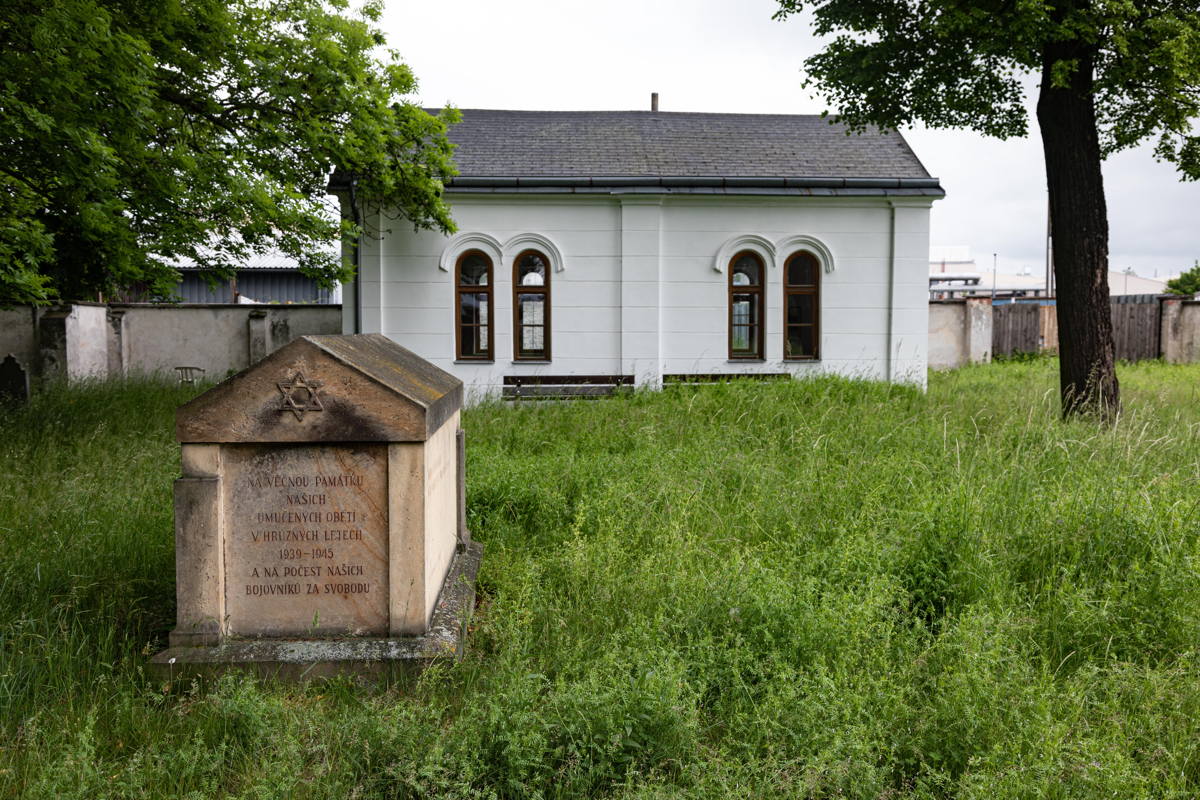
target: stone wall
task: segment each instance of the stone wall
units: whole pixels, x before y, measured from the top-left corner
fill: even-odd
[[[342,325],[340,305],[190,305],[184,306],[75,304],[36,310],[28,307],[0,310],[0,358],[11,353],[30,374],[44,380],[66,379],[71,381],[118,376],[158,374],[174,376],[176,366],[199,367],[207,378],[219,379],[243,369],[287,343],[303,335],[340,333]]]

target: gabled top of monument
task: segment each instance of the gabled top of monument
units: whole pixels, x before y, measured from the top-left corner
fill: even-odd
[[[397,442],[426,440],[462,406],[463,382],[380,334],[303,336],[177,409],[176,431],[179,442],[244,443],[301,442]]]

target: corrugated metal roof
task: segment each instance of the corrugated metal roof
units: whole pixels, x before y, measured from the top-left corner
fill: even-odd
[[[269,252],[250,255],[246,261],[237,266],[237,270],[297,270],[298,262],[290,256],[278,251],[269,251]],[[176,269],[183,270],[199,270],[194,261],[184,257],[178,257],[173,264]],[[330,249],[331,254],[338,254],[337,249]]]

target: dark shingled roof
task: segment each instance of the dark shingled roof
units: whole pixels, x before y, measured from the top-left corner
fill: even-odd
[[[640,191],[768,193],[905,194],[940,196],[944,193],[898,132],[848,134],[845,126],[814,115],[719,114],[640,111],[565,112],[464,109],[461,122],[449,130],[460,175],[449,182],[450,191],[511,191],[515,188],[542,191],[593,191],[641,187]]]

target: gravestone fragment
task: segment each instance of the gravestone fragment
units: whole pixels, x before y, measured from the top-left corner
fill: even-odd
[[[8,354],[0,364],[0,403],[23,403],[29,400],[29,379],[28,374],[13,354]]]
[[[172,675],[193,668],[241,666],[284,677],[310,677],[341,672],[374,673],[459,653],[481,549],[464,530],[460,381],[381,335],[302,337],[178,409],[175,431],[182,446],[182,476],[175,484],[177,619],[168,648],[152,662]]]

